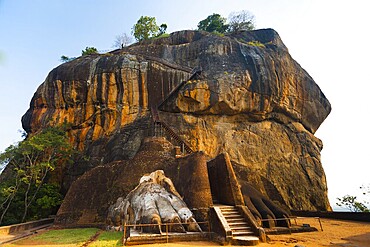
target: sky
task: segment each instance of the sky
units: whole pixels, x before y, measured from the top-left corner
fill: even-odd
[[[326,174],[331,205],[335,208],[336,198],[348,194],[358,196],[362,201],[360,186],[370,184],[370,132],[368,128],[370,121],[369,97],[370,83],[367,73],[370,69],[369,28],[370,19],[367,0],[231,0],[225,1],[213,0],[167,0],[132,0],[0,0],[0,151],[17,141],[21,140],[21,117],[27,110],[31,99],[38,86],[43,82],[50,71],[61,63],[59,59],[63,55],[72,57],[80,55],[83,48],[92,46],[101,51],[111,50],[116,36],[122,33],[130,34],[132,27],[142,15],[155,16],[158,24],[167,23],[169,32],[189,29],[196,29],[198,22],[215,12],[226,18],[233,11],[248,10],[255,15],[257,28],[273,28],[278,32],[293,58],[311,75],[331,103],[332,111],[315,135],[323,141],[324,147],[321,154],[322,162]]]

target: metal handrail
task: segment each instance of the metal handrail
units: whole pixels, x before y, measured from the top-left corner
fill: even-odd
[[[283,221],[290,220],[295,220],[295,224],[297,225],[297,224],[296,220],[299,219],[306,219],[304,218],[313,219],[318,219],[318,223],[319,221],[321,231],[323,231],[322,223],[321,222],[320,217],[300,217],[292,216],[287,218],[283,218],[267,219],[263,219],[259,220],[262,222],[266,221],[270,221],[275,220],[273,221],[277,221],[281,220],[279,221],[285,220]],[[288,227],[289,228],[292,228],[290,227],[289,226],[288,224]]]
[[[178,224],[185,225],[189,225],[194,223],[195,222],[191,222],[189,223],[164,223],[156,224],[152,223],[142,224],[144,223],[136,224],[129,224],[123,223],[123,229],[122,244],[125,245],[127,238],[126,239],[127,232],[127,228],[134,227],[142,227],[157,226],[162,227],[160,226],[165,226],[166,228],[166,235],[165,233],[167,244],[169,240],[169,234],[168,227],[172,225],[180,225]],[[211,232],[210,223],[209,221],[204,221],[202,222],[196,222],[198,225],[207,224],[208,228],[208,231],[204,232],[203,230],[202,233],[209,233]],[[161,235],[163,235],[162,233]]]

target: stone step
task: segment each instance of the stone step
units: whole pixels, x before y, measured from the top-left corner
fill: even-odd
[[[249,225],[245,222],[231,222],[233,223],[228,223],[228,224],[232,230],[234,228],[249,227]]]
[[[220,206],[219,209],[220,207],[221,211],[236,210],[237,212],[237,209],[233,206]]]
[[[248,231],[238,231],[234,232],[233,230],[232,235],[233,236],[247,236],[254,235],[254,232]]]
[[[235,214],[240,215],[240,213],[236,211],[221,211],[223,215]]]
[[[259,238],[255,236],[254,237],[255,233],[252,230],[252,229],[241,214],[239,212],[237,208],[233,206],[218,206],[232,232],[232,244],[237,245],[245,245],[249,246],[256,245],[259,243]]]
[[[230,219],[226,219],[229,225],[233,223],[246,223],[244,219],[242,218],[228,218]]]
[[[240,216],[240,213],[238,211],[232,210],[221,211],[223,210],[220,211],[224,214],[239,214]]]
[[[241,214],[238,212],[232,211],[228,211],[224,212],[220,211],[224,214],[222,215],[237,215],[241,217]]]
[[[251,246],[255,246],[259,244],[259,238],[255,236],[236,236],[238,237],[233,237],[232,244],[236,245]]]
[[[251,227],[250,227],[246,225],[242,226],[238,225],[234,226],[230,226],[231,230],[234,231],[238,231],[242,230],[247,231],[251,231]]]
[[[228,219],[239,219],[244,220],[244,218],[239,214],[224,214],[225,218]]]

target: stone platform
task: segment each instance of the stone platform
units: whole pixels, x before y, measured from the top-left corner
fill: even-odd
[[[207,241],[211,239],[211,233],[207,232],[196,232],[176,233],[172,233],[172,232],[167,234],[165,233],[160,234],[142,233],[137,230],[133,229],[130,229],[130,237],[128,237],[125,243],[125,245],[137,245],[141,244],[162,243],[176,242],[187,241]]]

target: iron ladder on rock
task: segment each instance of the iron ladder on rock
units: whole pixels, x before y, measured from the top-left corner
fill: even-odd
[[[163,130],[165,131],[168,136],[174,140],[179,144],[182,149],[183,153],[187,153],[190,154],[194,152],[190,147],[180,136],[176,134],[174,130],[168,125],[165,122],[161,121],[157,110],[155,108],[151,108],[152,120],[153,118],[154,125],[154,129],[155,135],[164,136]]]

